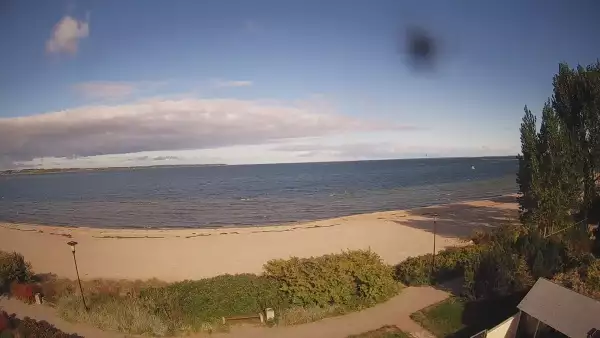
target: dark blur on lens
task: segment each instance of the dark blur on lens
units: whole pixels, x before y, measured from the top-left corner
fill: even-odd
[[[406,30],[405,47],[405,51],[410,66],[417,70],[433,70],[436,60],[437,52],[434,38],[425,30],[419,27],[410,27]]]

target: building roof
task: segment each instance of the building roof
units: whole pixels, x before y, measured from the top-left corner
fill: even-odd
[[[571,338],[585,338],[590,331],[594,328],[600,329],[600,302],[593,299],[551,282],[544,278],[540,278],[519,304],[517,307],[522,311],[534,317],[549,326]]]

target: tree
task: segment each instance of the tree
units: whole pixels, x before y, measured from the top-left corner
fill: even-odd
[[[572,221],[571,213],[579,206],[580,185],[581,186],[575,160],[575,150],[572,145],[567,129],[554,110],[549,100],[543,108],[541,125],[537,140],[538,142],[537,152],[539,168],[538,184],[533,188],[537,189],[536,194],[539,202],[535,211],[538,229],[544,234],[550,234],[557,226],[560,228]]]
[[[517,198],[520,206],[520,217],[522,222],[527,225],[532,225],[535,221],[535,210],[537,210],[539,203],[539,199],[536,193],[539,182],[539,173],[538,152],[537,148],[538,142],[538,138],[536,130],[536,118],[526,106],[524,107],[525,114],[522,120],[520,129],[521,137],[521,153],[518,157],[519,166],[519,170],[517,174],[517,183],[519,187],[520,196]]]
[[[553,78],[553,89],[552,105],[557,115],[564,125],[573,148],[572,159],[576,173],[582,184],[582,194],[581,209],[585,217],[596,196],[597,169],[600,163],[600,75],[600,62],[585,67],[579,66],[574,70],[564,63],[559,64],[559,72]]]

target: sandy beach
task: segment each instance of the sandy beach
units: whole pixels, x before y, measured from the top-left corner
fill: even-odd
[[[0,250],[21,252],[38,273],[50,273],[69,278],[75,278],[72,255],[67,243],[72,240],[77,241],[77,260],[82,279],[105,278],[128,279],[146,279],[155,278],[166,281],[203,278],[230,273],[260,273],[265,262],[273,258],[305,257],[334,253],[350,249],[370,249],[379,254],[387,263],[395,264],[409,257],[431,252],[433,248],[433,215],[437,214],[437,227],[436,246],[438,250],[451,246],[460,245],[475,228],[492,227],[516,220],[518,208],[514,195],[485,200],[464,202],[415,209],[370,213],[288,225],[256,227],[205,229],[110,229],[58,227],[24,224],[0,223]]]

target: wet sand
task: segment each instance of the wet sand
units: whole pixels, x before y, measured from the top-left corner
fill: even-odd
[[[308,257],[354,249],[370,249],[379,254],[386,263],[395,264],[409,257],[433,252],[433,220],[436,213],[436,249],[440,250],[446,247],[464,244],[464,240],[475,228],[487,228],[516,221],[518,213],[515,195],[486,200],[463,202],[415,209],[370,213],[288,225],[256,227],[205,229],[109,229],[59,227],[25,224],[0,223],[0,250],[21,252],[37,273],[50,273],[69,278],[76,278],[71,251],[66,243],[73,240],[78,242],[76,254],[80,275],[83,279],[104,278],[131,279],[146,279],[155,278],[166,281],[175,281],[208,277],[224,274],[247,273],[261,273],[264,262],[277,258],[287,258],[291,256]]]

